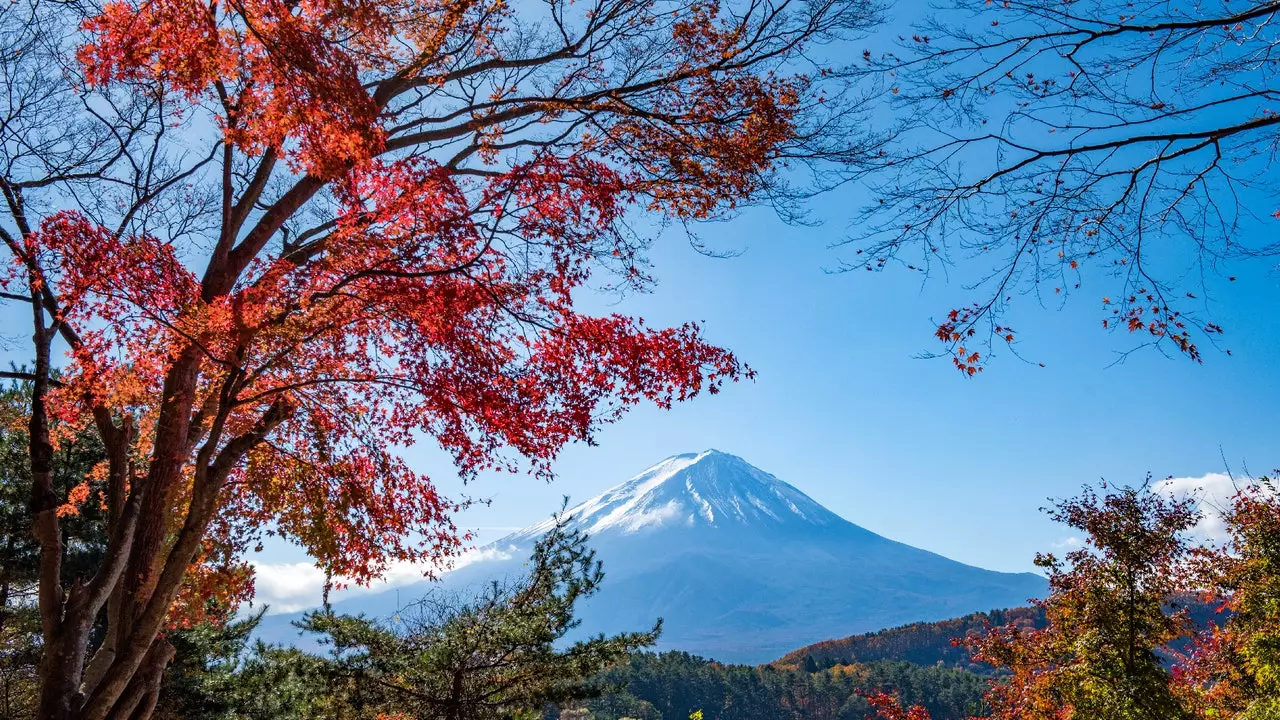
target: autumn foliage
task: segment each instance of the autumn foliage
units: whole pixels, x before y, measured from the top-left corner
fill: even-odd
[[[1224,547],[1198,554],[1194,564],[1203,584],[1213,589],[1215,597],[1222,598],[1222,611],[1230,615],[1229,622],[1213,626],[1197,635],[1183,663],[1175,668],[1176,687],[1198,717],[1236,717],[1245,720],[1262,720],[1280,715],[1280,497],[1271,481],[1239,490],[1225,514],[1229,538]]]
[[[1158,720],[1163,718],[1257,720],[1274,717],[1280,706],[1279,584],[1280,499],[1269,479],[1243,485],[1222,514],[1230,538],[1222,545],[1192,544],[1189,532],[1202,517],[1191,499],[1171,499],[1144,486],[1108,489],[1102,496],[1092,489],[1050,511],[1054,518],[1086,534],[1085,544],[1061,558],[1039,555],[1036,563],[1049,572],[1050,595],[1037,603],[1048,623],[1042,628],[1016,624],[997,626],[955,640],[998,671],[985,697],[990,717],[1005,720]],[[874,702],[880,720],[928,720],[920,709],[904,709],[891,695],[881,694]],[[1212,613],[1193,622],[1189,606],[1207,604]]]
[[[647,215],[690,222],[800,192],[783,168],[826,168],[834,179],[859,151],[841,130],[851,119],[834,78],[800,53],[858,30],[872,19],[869,8],[848,0],[816,0],[802,4],[605,0],[521,8],[496,0],[255,0],[227,3],[116,0],[81,15],[77,6],[15,5],[4,13],[10,95],[30,93],[4,139],[15,152],[1,186],[6,203],[4,296],[32,319],[32,367],[12,375],[30,382],[33,500],[42,554],[40,601],[45,648],[42,718],[145,718],[155,704],[159,676],[170,656],[163,628],[198,621],[207,607],[233,607],[253,590],[242,553],[270,533],[298,543],[338,582],[369,582],[394,561],[437,561],[465,542],[449,519],[458,506],[400,457],[404,448],[428,437],[453,457],[462,475],[526,469],[544,478],[565,443],[591,440],[596,430],[642,400],[664,407],[751,375],[731,353],[706,342],[699,326],[651,327],[637,317],[585,313],[579,302],[591,291],[642,292],[650,287],[639,223]],[[111,542],[94,575],[63,578],[59,521],[91,502],[106,508]],[[49,481],[53,446],[86,429],[101,436],[108,457],[86,483],[61,496]],[[101,641],[89,637],[93,620],[105,611],[109,630]]]
[[[919,706],[912,706],[904,708],[898,697],[882,691],[865,696],[868,702],[873,710],[881,720],[930,720],[930,716],[926,710]]]
[[[1091,488],[1078,498],[1061,504],[1050,514],[1066,525],[1088,534],[1088,544],[1060,559],[1040,554],[1035,562],[1049,573],[1049,597],[1041,602],[1048,622],[1044,629],[998,628],[968,641],[976,659],[1010,670],[1008,681],[994,685],[987,698],[995,718],[1061,720],[1073,718],[1188,718],[1178,703],[1160,651],[1190,631],[1184,610],[1168,605],[1188,589],[1178,563],[1187,555],[1186,534],[1200,518],[1189,500],[1169,501],[1143,488],[1119,488],[1100,498]]]

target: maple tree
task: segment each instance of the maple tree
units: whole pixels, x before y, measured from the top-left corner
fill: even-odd
[[[1220,516],[1228,536],[1226,543],[1192,543],[1189,532],[1202,517],[1193,498],[1172,498],[1150,490],[1149,482],[1139,487],[1110,488],[1101,497],[1093,488],[1051,510],[1052,517],[1085,533],[1084,543],[1061,559],[1048,555],[1037,555],[1037,564],[1049,572],[1050,596],[1036,603],[1048,623],[1041,628],[1014,622],[952,640],[1001,672],[984,696],[992,718],[1042,720],[1184,718],[1190,720],[1258,720],[1275,717],[1280,701],[1280,499],[1271,480],[1265,477],[1242,484]],[[929,720],[922,708],[905,709],[895,696],[882,692],[871,699],[880,720]],[[1206,617],[1191,617],[1190,608],[1198,605]]]
[[[1241,716],[1247,720],[1259,720],[1280,715],[1280,497],[1273,477],[1240,491],[1226,519],[1232,538],[1226,554],[1228,572],[1221,588],[1230,598],[1231,619],[1225,625],[1225,631],[1240,678],[1233,683],[1236,687],[1236,705],[1242,709]]]
[[[392,561],[431,561],[450,555],[464,541],[449,520],[457,506],[401,458],[400,450],[426,435],[452,455],[462,475],[524,468],[546,477],[557,452],[643,400],[665,407],[749,374],[732,354],[705,341],[697,325],[653,329],[636,317],[585,314],[575,302],[592,288],[646,290],[645,237],[628,220],[654,216],[683,223],[722,215],[748,203],[788,200],[842,178],[860,154],[846,79],[822,65],[816,50],[873,22],[873,8],[855,0],[757,2],[601,0],[515,5],[498,0],[234,0],[114,0],[101,4],[17,2],[0,9],[0,55],[11,117],[2,128],[4,220],[0,233],[10,260],[2,294],[31,326],[29,369],[4,373],[31,382],[29,426],[34,532],[40,544],[41,718],[145,718],[151,713],[171,650],[164,630],[200,622],[205,608],[233,606],[252,592],[252,575],[241,554],[269,531],[299,544],[331,575],[352,583],[373,579]],[[64,579],[62,519],[90,505],[102,507],[109,535],[102,562],[91,572]],[[66,495],[52,484],[54,448],[85,427],[99,435],[107,459]],[[100,643],[89,632],[103,614],[108,629]]]
[[[41,618],[36,604],[40,566],[40,545],[31,533],[29,440],[26,435],[30,387],[19,381],[0,387],[0,526],[4,527],[0,544],[0,717],[11,720],[35,717],[38,704]],[[107,545],[105,514],[97,504],[84,504],[75,513],[65,512],[60,518],[63,541],[62,576],[64,583],[91,572],[101,561]],[[231,608],[206,605],[198,627],[174,628],[165,637],[177,649],[174,664],[187,665],[205,662],[217,650],[192,639],[240,634],[245,636],[257,624],[256,619],[236,623]],[[90,428],[61,439],[55,455],[53,482],[58,493],[67,495],[94,475],[94,468],[106,459],[101,442]],[[165,700],[190,704],[193,694],[188,686],[170,686]],[[105,631],[105,618],[99,616],[92,631],[95,635]],[[90,480],[90,492],[101,491],[101,486]]]
[[[1189,590],[1183,566],[1189,551],[1188,531],[1201,519],[1192,499],[1171,500],[1142,487],[1116,488],[1101,497],[1090,487],[1080,497],[1060,503],[1049,515],[1064,524],[1088,534],[1084,545],[1060,559],[1050,554],[1037,555],[1036,564],[1048,572],[1050,596],[1036,603],[1045,611],[1047,626],[1038,630],[1009,625],[966,639],[975,659],[1011,671],[1006,681],[994,684],[987,697],[994,719],[1063,720],[1078,718],[1109,720],[1191,718],[1178,698],[1172,674],[1161,654],[1171,643],[1190,634],[1189,620],[1175,599]]]
[[[923,274],[956,263],[972,274],[977,298],[939,321],[938,336],[961,372],[979,373],[994,349],[1017,350],[1007,311],[1025,293],[1050,306],[1083,293],[1099,309],[1101,326],[1200,362],[1206,343],[1229,353],[1205,299],[1234,279],[1232,263],[1279,253],[1280,196],[1266,178],[1274,172],[1272,148],[1280,134],[1279,80],[1272,57],[1280,2],[1077,0],[987,0],[944,5],[891,48],[866,49],[862,64],[897,109],[899,144],[882,155],[878,193],[852,269],[880,270],[896,263]]]
[[[1174,669],[1183,704],[1202,718],[1230,717],[1242,720],[1262,720],[1280,715],[1280,498],[1272,478],[1264,478],[1240,488],[1222,513],[1229,540],[1222,546],[1199,551],[1192,567],[1211,597],[1218,599],[1228,618],[1201,631]]]

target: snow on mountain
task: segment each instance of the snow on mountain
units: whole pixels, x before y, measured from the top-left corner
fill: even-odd
[[[794,487],[732,455],[715,450],[700,453],[676,455],[662,461],[630,479],[566,511],[571,528],[581,529],[596,537],[603,532],[629,534],[675,528],[745,526],[763,527],[794,525],[827,526],[843,520]],[[549,519],[517,532],[500,542],[519,544],[543,534],[552,527],[553,521]]]
[[[674,456],[566,511],[570,527],[586,530],[606,573],[600,592],[581,606],[579,635],[648,629],[659,616],[665,620],[661,649],[680,649],[728,661],[762,663],[808,643],[920,621],[935,621],[978,611],[1019,606],[1045,591],[1045,580],[1037,575],[999,573],[970,566],[879,536],[834,514],[793,486],[735,456],[712,450]],[[336,611],[389,617],[398,610],[397,602],[425,594],[435,587],[457,590],[526,571],[524,562],[534,541],[553,526],[547,519],[480,549],[495,560],[476,562],[446,574],[438,586],[424,583],[381,594],[358,597],[335,604]],[[290,615],[266,617],[261,635],[274,640],[292,639],[286,630]]]

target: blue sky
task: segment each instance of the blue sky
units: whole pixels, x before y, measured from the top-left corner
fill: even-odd
[[[857,198],[833,194],[814,208],[825,224],[809,228],[788,227],[763,210],[703,228],[702,237],[717,249],[741,252],[736,258],[712,258],[699,254],[677,233],[659,239],[650,254],[659,283],[652,293],[609,306],[596,297],[599,308],[636,313],[655,325],[701,320],[710,339],[733,349],[759,372],[757,379],[664,411],[644,406],[599,434],[599,447],[574,446],[564,452],[551,485],[527,477],[483,477],[465,490],[493,504],[465,512],[460,521],[484,542],[546,517],[566,494],[580,502],[672,454],[714,448],[735,454],[789,482],[844,517],[881,534],[976,565],[1001,570],[1029,570],[1036,550],[1050,550],[1069,535],[1039,513],[1047,498],[1073,494],[1084,482],[1140,482],[1144,475],[1195,477],[1224,470],[1224,457],[1234,471],[1263,472],[1280,465],[1276,413],[1280,399],[1280,274],[1266,261],[1234,266],[1237,281],[1215,289],[1209,309],[1226,329],[1231,356],[1209,350],[1204,366],[1144,350],[1115,365],[1119,352],[1134,347],[1134,338],[1102,331],[1100,297],[1114,288],[1089,280],[1063,309],[1042,307],[1025,297],[1010,322],[1020,330],[1019,350],[1031,363],[1004,353],[977,379],[965,379],[945,360],[916,359],[933,348],[933,319],[975,298],[957,278],[935,277],[922,286],[919,275],[902,272],[831,274],[825,271],[850,251],[828,247],[849,232],[847,217]],[[424,444],[411,450],[412,461],[449,493],[461,489],[446,458]],[[302,560],[300,555],[275,547],[261,560],[274,563]]]

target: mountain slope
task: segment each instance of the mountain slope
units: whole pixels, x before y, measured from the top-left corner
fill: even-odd
[[[965,646],[954,644],[953,640],[987,632],[988,627],[1014,625],[1026,630],[1044,628],[1047,623],[1045,611],[1038,607],[1021,607],[972,614],[935,622],[921,622],[843,638],[825,640],[793,650],[770,664],[783,668],[803,668],[810,659],[819,670],[841,665],[860,664],[883,661],[905,662],[924,667],[942,666],[957,667],[982,674],[989,674],[995,669],[985,664],[974,662]],[[1192,593],[1182,593],[1169,599],[1167,609],[1185,611],[1193,629],[1205,630],[1212,624],[1220,626],[1229,618],[1229,612],[1221,602]],[[1185,648],[1187,637],[1182,637],[1170,644],[1170,648],[1180,651]]]
[[[913,622],[944,619],[979,610],[1020,605],[1045,590],[1044,580],[1037,575],[997,573],[969,566],[874,534],[837,516],[794,487],[730,454],[711,451],[671,457],[625,482],[569,510],[570,526],[587,530],[607,575],[600,593],[581,607],[582,634],[649,628],[657,617],[665,618],[661,648],[679,649],[734,662],[765,662],[806,643]],[[548,520],[515,533],[485,548],[507,560],[474,563],[447,574],[440,585],[455,589],[520,572],[532,542],[551,526]],[[388,615],[396,611],[394,591],[335,604],[336,611]],[[401,588],[400,598],[411,598],[428,591],[429,585]],[[267,631],[287,618],[267,617]]]

